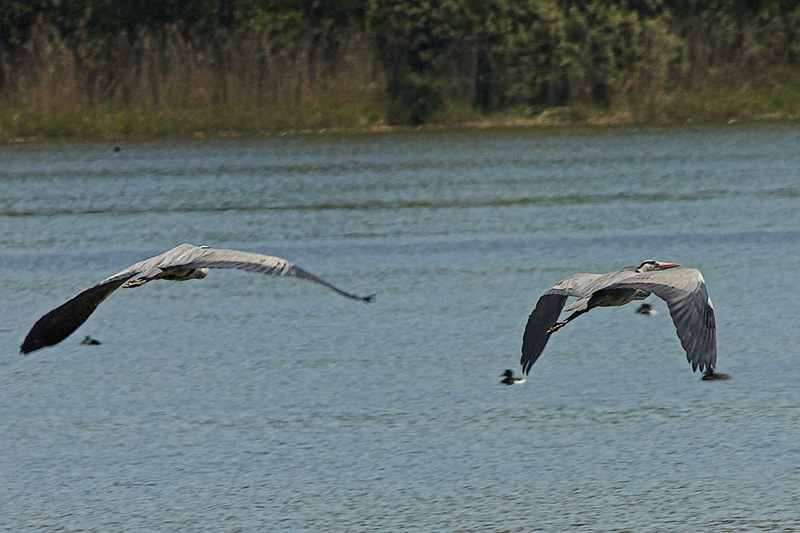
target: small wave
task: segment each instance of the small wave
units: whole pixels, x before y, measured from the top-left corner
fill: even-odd
[[[324,202],[309,204],[263,205],[259,204],[251,205],[244,204],[236,205],[187,204],[175,206],[130,206],[110,205],[103,207],[85,207],[26,209],[17,210],[9,209],[0,212],[0,217],[40,217],[102,215],[108,214],[125,215],[178,213],[254,212],[265,211],[312,211],[345,210],[362,211],[420,209],[465,209],[526,206],[597,205],[620,202],[625,203],[637,203],[690,202],[708,200],[729,193],[723,192],[706,191],[699,193],[685,194],[645,193],[572,194],[515,198],[461,199],[444,200],[434,199],[381,201],[377,200],[358,202]],[[786,197],[786,191],[782,191],[780,197]]]

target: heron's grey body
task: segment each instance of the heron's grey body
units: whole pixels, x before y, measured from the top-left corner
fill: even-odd
[[[183,281],[204,278],[212,268],[245,270],[250,272],[276,276],[290,276],[321,284],[346,297],[367,302],[371,301],[374,295],[360,296],[345,291],[325,281],[282,258],[237,250],[217,249],[189,244],[182,244],[164,253],[137,263],[104,280],[44,315],[36,322],[21,345],[21,352],[26,353],[61,342],[85,322],[103,300],[120,287],[137,287],[153,280]]]
[[[528,321],[523,338],[521,363],[523,371],[527,373],[543,351],[550,335],[578,316],[596,307],[624,305],[632,301],[644,299],[652,293],[666,301],[680,341],[694,370],[714,369],[716,364],[716,331],[714,311],[702,274],[696,269],[673,269],[677,264],[646,261],[635,270],[625,270],[604,274],[575,274],[562,280],[540,297]],[[572,315],[562,322],[557,322],[561,311],[573,311]],[[576,301],[564,308],[568,297],[578,297]]]

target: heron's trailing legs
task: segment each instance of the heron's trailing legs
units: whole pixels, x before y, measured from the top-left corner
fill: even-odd
[[[549,335],[557,331],[566,325],[571,321],[589,310],[583,310],[581,311],[577,311],[564,320],[556,322],[553,326],[548,329],[546,333]]]
[[[152,280],[148,279],[139,278],[137,279],[132,279],[128,281],[122,285],[122,288],[135,288],[140,286]]]

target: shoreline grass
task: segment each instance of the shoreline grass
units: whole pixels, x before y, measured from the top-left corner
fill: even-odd
[[[11,110],[0,111],[0,143],[24,140],[99,140],[152,139],[182,137],[220,137],[242,135],[272,135],[293,131],[317,131],[322,129],[345,130],[366,129],[379,124],[378,110],[369,104],[335,107],[308,107],[295,110],[277,111],[268,109],[247,111],[225,108],[185,109],[167,109],[150,111],[106,109],[100,110],[74,110],[62,113],[24,113]]]
[[[768,106],[756,101],[737,101],[735,95],[722,94],[717,98],[706,101],[694,95],[686,106],[668,102],[662,103],[657,111],[644,113],[638,109],[626,107],[610,110],[585,106],[549,108],[540,111],[514,110],[486,115],[477,113],[448,115],[446,111],[437,114],[437,119],[420,126],[391,125],[385,120],[386,113],[378,106],[367,104],[333,109],[312,107],[288,111],[260,110],[247,111],[223,109],[137,111],[111,110],[78,110],[67,113],[23,113],[6,110],[0,111],[0,143],[74,140],[89,141],[150,140],[177,138],[219,138],[239,136],[260,137],[292,134],[296,135],[330,133],[366,133],[445,129],[484,129],[510,127],[626,126],[643,125],[716,124],[737,122],[800,121],[800,112],[795,105],[781,106]]]
[[[62,92],[31,91],[37,98],[0,99],[0,143],[20,141],[73,140],[105,141],[203,137],[265,136],[327,132],[356,133],[451,128],[660,125],[800,120],[800,69],[774,67],[752,79],[709,74],[706,79],[690,88],[678,85],[669,92],[632,87],[624,94],[615,96],[607,107],[585,104],[537,109],[520,107],[484,114],[464,101],[447,101],[434,111],[422,126],[392,125],[392,104],[385,97],[384,83],[379,76],[355,69],[354,62],[319,86],[307,83],[303,91],[285,91],[280,98],[268,99],[256,88],[239,83],[235,97],[217,102],[211,97],[165,98],[162,103],[137,100],[92,105],[91,99],[78,94],[79,83],[73,83]],[[150,80],[151,86],[161,89],[162,85],[176,80]]]

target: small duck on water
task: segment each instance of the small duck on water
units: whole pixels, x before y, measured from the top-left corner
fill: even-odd
[[[507,369],[504,373],[499,376],[504,378],[500,383],[507,385],[511,385],[523,383],[525,382],[525,379],[520,377],[514,377],[512,369]]]
[[[713,368],[708,368],[704,373],[702,380],[726,380],[730,379],[730,375],[723,373],[719,373],[715,372]]]
[[[650,303],[643,303],[637,308],[636,313],[640,314],[653,315],[658,314],[658,311],[652,307]]]
[[[88,335],[80,342],[80,344],[85,345],[99,345],[102,343]]]

